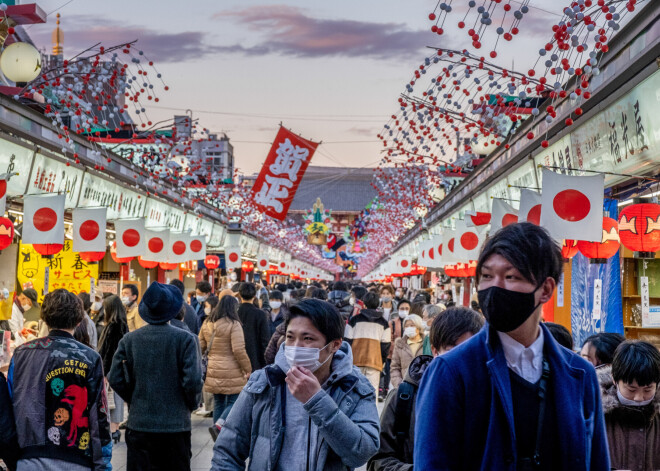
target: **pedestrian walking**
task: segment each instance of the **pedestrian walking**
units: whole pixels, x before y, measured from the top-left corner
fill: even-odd
[[[154,470],[190,471],[191,447],[191,413],[198,405],[202,387],[201,366],[198,341],[193,335],[168,323],[180,310],[183,300],[180,290],[174,286],[153,282],[145,292],[139,306],[139,315],[148,325],[126,335],[119,342],[108,377],[110,385],[130,406],[125,439],[127,446],[127,471]]]
[[[186,325],[191,333],[195,335],[199,334],[199,329],[197,316],[195,310],[189,303],[185,302],[183,307],[185,308],[184,314],[183,321]],[[183,282],[178,279],[174,279],[170,281],[170,284],[178,288],[183,296],[185,292],[185,288]]]
[[[214,424],[220,419],[225,420],[252,371],[250,360],[246,351],[243,331],[238,314],[239,303],[233,296],[225,296],[211,313],[203,325],[199,335],[201,351],[206,353],[208,357],[208,363],[204,387],[204,391],[213,394],[214,407],[213,416]]]
[[[431,325],[430,334],[432,355],[420,355],[413,359],[406,373],[404,380],[398,387],[394,387],[388,396],[381,415],[380,449],[378,453],[369,460],[368,471],[413,471],[413,452],[415,437],[415,401],[419,384],[424,373],[433,358],[443,354],[477,334],[484,324],[482,316],[471,310],[463,307],[450,309],[440,318],[436,318]]]
[[[288,311],[288,308],[284,302],[284,297],[282,292],[278,290],[273,290],[270,294],[269,304],[270,308],[269,325],[271,338],[278,326],[282,324]]]
[[[242,301],[238,311],[238,315],[243,328],[245,342],[245,346],[251,365],[253,371],[263,368],[266,364],[264,355],[270,339],[270,330],[266,313],[255,306],[253,303],[257,293],[255,285],[252,283],[246,282],[241,284],[239,293]]]
[[[426,334],[430,331],[430,327],[432,323],[434,318],[445,311],[446,309],[444,305],[433,304],[429,304],[424,307],[422,315],[422,319],[425,331],[423,343],[423,355],[432,355],[432,351],[430,341],[430,336]]]
[[[104,323],[105,324],[99,340],[99,353],[102,359],[103,367],[107,383],[107,377],[111,369],[113,358],[117,350],[119,343],[125,335],[129,332],[127,323],[125,307],[120,298],[115,295],[111,295],[103,301]],[[108,394],[110,404],[115,406],[110,408],[110,427],[112,438],[116,444],[119,442],[121,437],[119,426],[124,420],[124,402],[120,395],[109,389]]]
[[[353,364],[351,348],[342,338],[345,323],[339,311],[330,303],[314,299],[301,301],[290,309],[290,314],[286,321],[286,343],[280,348],[274,364],[253,373],[228,417],[215,443],[211,471],[244,471],[249,460],[248,470],[259,471],[269,469],[275,471],[336,471],[360,467],[377,451],[379,427],[374,388]]]
[[[597,368],[603,365],[611,365],[616,349],[626,339],[618,333],[607,333],[603,332],[589,336],[584,342],[580,354],[583,358],[590,362],[593,366]]]
[[[193,305],[197,318],[197,324],[196,331],[199,332],[205,316],[205,307],[204,303],[212,294],[212,287],[209,282],[205,281],[201,281],[196,284],[195,296],[194,298],[195,302]]]
[[[660,469],[660,398],[657,393],[660,380],[660,354],[654,345],[641,341],[625,341],[617,347],[611,366],[606,366],[597,370],[601,384],[606,428],[612,469],[638,471],[652,471]]]
[[[110,443],[110,431],[107,419],[102,360],[98,353],[73,339],[73,331],[84,319],[82,304],[76,295],[63,289],[57,289],[44,296],[41,314],[45,324],[50,328],[48,336],[27,342],[15,350],[10,366],[7,381],[12,400],[19,447],[19,459],[17,467],[19,471],[45,470],[90,471],[103,471],[107,467],[103,457],[102,447]]]
[[[599,385],[594,368],[583,359],[559,346],[541,322],[542,304],[551,300],[563,266],[560,248],[543,228],[529,223],[517,223],[504,227],[487,240],[479,256],[477,268],[479,303],[489,324],[476,336],[433,361],[421,381],[416,404],[415,436],[425,438],[416,442],[414,448],[415,468],[427,470],[527,470],[610,470]]]
[[[414,358],[423,354],[424,329],[424,325],[420,316],[411,313],[404,321],[404,332],[402,337],[396,340],[392,357],[391,370],[391,382],[394,387],[398,387],[403,380],[410,364]]]
[[[137,300],[139,296],[139,291],[136,285],[132,284],[125,284],[121,291],[121,300],[126,308],[127,318],[127,322],[130,333],[146,325],[147,324],[138,313],[138,304]]]
[[[379,294],[372,292],[367,292],[364,296],[363,301],[365,308],[361,309],[360,313],[350,318],[345,330],[345,339],[352,347],[354,363],[373,385],[374,389],[378,390],[380,375],[389,351],[391,338],[391,333],[388,322],[382,317],[382,313],[377,309],[380,303]]]

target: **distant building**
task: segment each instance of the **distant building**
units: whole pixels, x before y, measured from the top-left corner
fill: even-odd
[[[189,168],[189,174],[195,176],[202,182],[219,184],[232,182],[234,170],[234,160],[233,147],[228,136],[224,133],[218,134],[209,134],[208,138],[188,141],[183,144],[178,144],[172,151],[173,156],[184,156],[187,163],[183,164]],[[174,119],[178,141],[180,136],[180,127],[181,117],[176,115]]]

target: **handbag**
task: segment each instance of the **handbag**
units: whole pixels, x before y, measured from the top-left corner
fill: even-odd
[[[212,324],[213,328],[213,332],[209,343],[205,351],[202,356],[202,378],[204,382],[206,380],[208,365],[208,355],[211,349],[214,338],[216,333],[214,324]]]

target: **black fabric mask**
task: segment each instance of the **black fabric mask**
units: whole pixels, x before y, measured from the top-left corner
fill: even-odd
[[[514,330],[521,326],[531,315],[535,311],[539,304],[535,304],[535,293],[539,288],[530,293],[527,293],[509,290],[495,286],[478,291],[478,298],[480,307],[486,319],[495,330],[506,333]]]

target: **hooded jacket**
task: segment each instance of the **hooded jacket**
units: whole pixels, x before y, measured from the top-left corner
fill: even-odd
[[[283,450],[287,429],[285,421],[287,402],[286,374],[279,365],[285,364],[284,347],[280,347],[275,364],[253,373],[232,409],[215,443],[211,471],[245,471],[245,460],[250,459],[248,470],[253,471],[287,469],[287,462],[279,462],[282,455],[303,459],[301,451],[311,445],[311,439],[315,445],[310,451],[314,458],[315,466],[309,471],[336,471],[356,468],[362,465],[377,451],[379,444],[378,412],[375,401],[375,391],[366,378],[354,367],[350,347],[345,341],[333,358],[330,377],[322,389],[302,406],[309,417],[308,444],[301,443],[299,450]]]
[[[397,431],[395,427],[395,420],[397,405],[399,400],[398,387],[394,387],[389,393],[381,415],[380,449],[377,454],[370,459],[368,465],[368,471],[413,471],[414,430],[415,426],[415,396],[412,397],[412,411],[408,435],[403,447],[403,455],[399,453],[397,445]],[[424,372],[434,357],[425,355],[416,357],[411,363],[404,380],[418,388]]]
[[[518,459],[515,432],[513,405],[509,370],[497,332],[487,323],[478,334],[445,354],[433,360],[420,383],[416,404],[416,420],[415,436],[425,438],[416,441],[414,456],[415,468],[426,470],[482,470],[515,471]],[[574,353],[558,345],[545,326],[540,324],[544,334],[544,356],[550,368],[548,401],[552,401],[558,434],[554,439],[557,445],[553,460],[561,465],[557,469],[569,471],[610,471],[609,460],[599,384],[593,366]]]
[[[658,392],[652,402],[646,406],[640,407],[625,406],[620,403],[611,373],[611,366],[598,368],[597,372],[602,394],[602,400],[606,431],[609,445],[611,465],[612,469],[623,469],[633,471],[652,471],[660,469],[660,392]]]
[[[362,309],[359,314],[351,317],[345,329],[345,340],[352,346],[354,365],[361,367],[369,367],[381,371],[390,349],[391,335],[389,324],[383,317],[381,311],[369,309]]]
[[[78,342],[69,333],[53,329],[48,336],[27,342],[15,351],[8,373],[8,384],[13,404],[21,460],[39,459],[43,461],[61,460],[89,467],[97,471],[106,470],[101,448],[111,441],[105,394],[102,361],[98,353]]]

